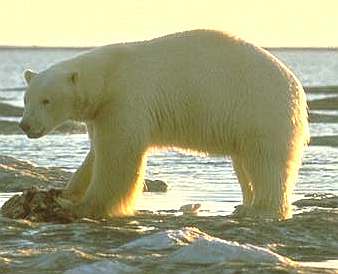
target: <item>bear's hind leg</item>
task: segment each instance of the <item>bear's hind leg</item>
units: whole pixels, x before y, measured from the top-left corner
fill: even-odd
[[[243,162],[241,158],[237,156],[232,156],[233,167],[241,187],[242,194],[243,200],[243,208],[245,208],[250,207],[253,200],[253,188],[249,178],[243,164]]]
[[[283,153],[279,153],[273,150],[266,150],[262,147],[247,158],[244,165],[252,182],[253,192],[254,193],[251,207],[248,212],[248,215],[266,218],[283,219],[291,217],[291,212],[290,197],[293,187],[295,178],[290,173],[288,177],[287,158],[286,156],[283,160]]]

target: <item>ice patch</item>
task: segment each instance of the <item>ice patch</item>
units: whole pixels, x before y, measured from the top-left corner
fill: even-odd
[[[222,263],[226,261],[238,261],[252,263],[282,263],[286,264],[291,263],[291,260],[281,256],[267,249],[248,244],[241,244],[216,238],[209,237],[207,238],[202,238],[198,239],[188,246],[182,247],[178,250],[172,253],[169,257],[169,261],[173,263],[188,264],[195,264],[204,265]]]
[[[196,228],[186,227],[185,228],[176,230],[167,230],[143,237],[126,244],[114,251],[132,250],[133,252],[156,251],[161,251],[174,249],[168,257],[168,262],[176,264],[188,264],[205,265],[222,263],[227,262],[264,263],[268,263],[275,264],[279,263],[288,264],[292,261],[269,250],[264,248],[249,244],[240,244],[236,242],[228,241],[213,237],[203,232]]]
[[[147,236],[143,237],[121,246],[119,249],[128,250],[140,250],[157,251],[170,249],[175,247],[184,245],[188,244],[201,237],[207,237],[207,235],[196,228],[186,227],[179,230],[168,230],[160,232]]]

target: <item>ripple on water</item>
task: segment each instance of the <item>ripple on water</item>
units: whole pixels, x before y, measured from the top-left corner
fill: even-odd
[[[135,267],[116,261],[115,261],[103,260],[105,261],[94,262],[96,263],[82,265],[72,269],[70,269],[64,272],[64,274],[92,274],[96,273],[115,274],[135,273],[139,273],[142,271],[141,270]]]

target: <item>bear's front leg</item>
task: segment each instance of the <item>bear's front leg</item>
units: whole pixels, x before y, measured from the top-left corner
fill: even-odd
[[[87,123],[87,127],[89,138],[91,142],[90,150],[81,166],[73,175],[67,185],[63,191],[63,198],[70,200],[73,202],[77,202],[81,200],[86,192],[89,185],[91,181],[94,159],[95,155],[94,150],[94,145],[92,141],[93,137],[93,127],[91,123]]]
[[[91,149],[87,155],[86,158],[79,169],[74,173],[72,177],[63,191],[63,195],[62,193],[63,198],[70,200],[74,202],[81,200],[86,192],[91,180],[94,160],[94,151]]]
[[[134,211],[135,201],[138,194],[142,191],[145,156],[145,148],[139,140],[143,138],[139,134],[125,130],[120,127],[112,129],[110,125],[99,123],[95,128],[95,133],[94,137],[95,155],[91,182],[85,194],[84,198],[75,210],[78,215],[97,218],[106,217],[132,215]]]

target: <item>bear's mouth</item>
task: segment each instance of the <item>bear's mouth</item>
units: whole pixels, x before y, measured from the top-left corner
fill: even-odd
[[[44,134],[44,130],[42,129],[43,130],[32,132],[28,132],[26,133],[28,138],[29,138],[33,139],[42,137]]]

